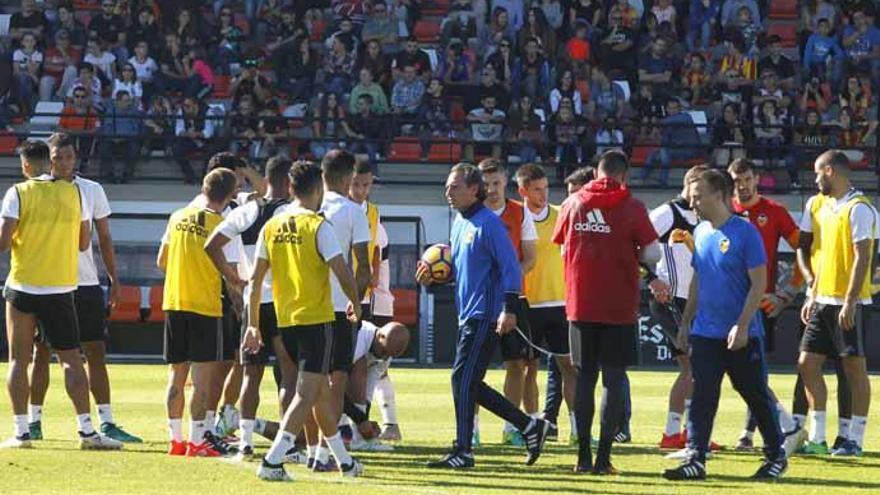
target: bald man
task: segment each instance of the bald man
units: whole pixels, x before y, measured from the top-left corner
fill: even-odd
[[[356,345],[345,404],[345,413],[351,419],[353,426],[352,450],[390,451],[393,447],[381,443],[376,437],[379,433],[378,424],[369,420],[369,403],[375,391],[378,382],[387,374],[392,359],[405,353],[409,345],[410,335],[408,328],[403,324],[392,321],[380,328],[368,321],[363,321]]]

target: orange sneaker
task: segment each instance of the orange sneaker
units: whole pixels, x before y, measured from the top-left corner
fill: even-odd
[[[178,441],[171,440],[169,449],[168,454],[172,456],[181,456],[186,455],[187,451],[187,442],[183,441],[178,442]]]
[[[661,441],[659,445],[660,449],[664,449],[679,450],[685,448],[686,440],[686,433],[681,432],[671,435],[663,434]]]
[[[719,451],[723,449],[723,446],[720,445],[714,442],[710,441],[710,451]]]
[[[191,457],[219,457],[222,455],[215,450],[214,450],[208,442],[203,442],[197,445],[190,442],[187,445],[186,456]]]

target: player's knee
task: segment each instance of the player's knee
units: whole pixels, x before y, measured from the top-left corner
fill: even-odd
[[[82,348],[87,360],[90,365],[101,364],[105,363],[106,359],[106,347],[104,342],[97,341],[95,342],[86,342],[82,344]]]

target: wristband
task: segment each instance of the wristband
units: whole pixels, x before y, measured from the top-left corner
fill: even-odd
[[[520,306],[519,294],[509,292],[505,294],[503,311],[508,313],[517,314]]]

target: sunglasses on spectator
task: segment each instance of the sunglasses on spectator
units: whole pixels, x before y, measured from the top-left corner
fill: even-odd
[[[74,94],[74,99],[83,99],[87,96],[84,94],[79,93],[81,94]]]

